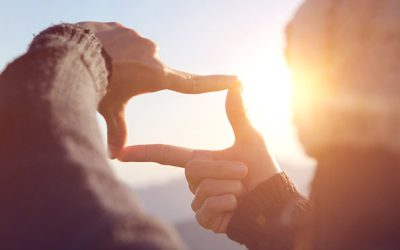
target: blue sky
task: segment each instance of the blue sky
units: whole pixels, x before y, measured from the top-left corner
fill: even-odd
[[[129,0],[94,0],[68,1],[44,0],[28,1],[15,0],[9,1],[1,0],[0,17],[1,45],[0,56],[0,68],[25,51],[34,34],[52,24],[90,20],[101,21],[116,21],[134,29],[157,43],[160,48],[160,56],[165,63],[175,68],[200,74],[211,74],[220,73],[244,75],[246,79],[253,79],[247,83],[249,91],[249,99],[254,110],[255,122],[259,128],[265,135],[272,150],[278,157],[293,161],[303,157],[295,137],[295,132],[290,122],[289,113],[282,111],[273,106],[283,106],[287,108],[287,88],[281,84],[288,84],[285,73],[279,75],[275,72],[284,72],[284,60],[282,54],[284,43],[283,29],[301,2],[300,0],[251,0],[247,1],[239,0],[145,0],[141,1]],[[127,111],[130,132],[128,143],[166,143],[199,148],[220,148],[228,146],[234,140],[224,113],[225,92],[193,96],[181,95],[164,91],[159,93],[138,97],[131,101]],[[113,162],[117,175],[133,186],[149,185],[172,178],[183,176],[182,170],[170,167],[160,167],[155,164],[142,163],[138,164],[125,164]],[[281,95],[277,103],[264,101]],[[99,118],[101,126],[104,132],[104,123]]]
[[[280,39],[280,30],[282,26],[290,17],[299,3],[299,0],[283,0],[279,1],[265,0],[246,1],[234,0],[217,1],[207,0],[187,0],[183,1],[173,0],[150,0],[142,1],[128,0],[100,1],[88,0],[80,1],[20,0],[1,0],[2,6],[0,13],[0,26],[2,33],[2,49],[0,53],[0,66],[22,52],[23,52],[33,35],[49,25],[61,22],[76,22],[84,20],[109,21],[116,21],[133,28],[142,34],[154,40],[160,45],[162,57],[170,64],[200,71],[209,71],[208,68],[226,71],[232,67],[233,62],[229,63],[229,59],[237,59],[239,55],[231,54],[236,46],[251,45],[253,36],[261,32],[270,33],[272,39]],[[204,57],[213,56],[212,61]],[[227,39],[232,42],[227,44]]]

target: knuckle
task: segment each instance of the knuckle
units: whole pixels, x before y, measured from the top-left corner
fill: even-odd
[[[140,40],[142,44],[146,50],[148,52],[152,54],[154,54],[158,51],[158,47],[156,43],[155,43],[151,40],[147,38],[143,37],[140,37]]]
[[[196,203],[197,203],[195,198],[191,203],[191,207],[194,212],[196,212],[197,208]]]
[[[242,193],[243,187],[242,183],[239,181],[234,181],[233,184],[233,191],[236,195],[240,195]]]
[[[198,212],[196,212],[195,215],[196,220],[201,226],[202,224],[202,220],[203,222],[202,218],[202,214]]]
[[[205,179],[201,181],[198,187],[198,192],[202,195],[207,196],[211,194],[212,192],[212,180],[209,179]]]
[[[196,188],[192,183],[188,183],[188,187],[190,191],[194,194],[196,193]]]
[[[194,167],[196,163],[195,160],[190,160],[185,166],[185,172],[187,175],[191,175]]]
[[[247,174],[247,167],[245,163],[237,161],[232,161],[234,162],[222,162],[220,166],[220,171],[235,178],[235,179],[239,178],[240,179],[244,178]]]
[[[147,38],[145,38],[143,37],[142,39],[144,43],[145,43],[149,46],[156,46],[156,44],[151,40]]]
[[[112,26],[118,27],[122,27],[122,24],[118,22],[110,22],[109,25]]]
[[[211,197],[207,198],[204,202],[204,208],[208,211],[212,213],[214,213],[218,211],[218,200],[214,197]]]
[[[157,52],[159,49],[157,45],[157,44],[152,41],[148,39],[147,40],[147,45],[152,52]]]
[[[201,213],[196,213],[195,216],[197,222],[202,226],[207,229],[209,229],[209,227],[208,223],[205,222],[208,221],[204,218],[204,214],[200,212]]]
[[[211,230],[215,233],[220,233],[219,226],[218,224],[215,224],[212,228]]]
[[[197,172],[199,161],[195,160],[190,160],[185,166],[185,176],[190,179],[194,177],[198,174],[198,170]]]
[[[214,232],[218,231],[218,224],[216,224],[215,218],[213,218],[204,214],[205,213],[196,213],[196,216],[195,216],[198,223],[204,228],[210,230]]]
[[[227,202],[227,203],[231,209],[232,209],[236,208],[237,204],[237,198],[234,196],[236,195],[230,194],[229,195],[228,194],[226,198]]]
[[[185,166],[185,171],[184,169],[185,175],[185,177],[190,187],[192,184],[192,182],[194,175],[192,168],[193,167],[189,167],[187,166],[189,165]]]

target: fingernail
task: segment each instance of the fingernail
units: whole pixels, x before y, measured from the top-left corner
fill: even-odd
[[[236,166],[236,170],[240,175],[244,177],[245,176],[247,175],[247,166],[243,163],[238,163]]]
[[[232,84],[233,82],[232,88],[240,88],[241,90],[242,86],[242,83],[238,76],[229,76],[231,80]]]

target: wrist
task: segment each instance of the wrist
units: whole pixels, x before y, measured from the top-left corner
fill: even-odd
[[[279,166],[277,162],[271,157],[267,157],[267,158],[256,163],[257,167],[253,171],[249,169],[249,173],[247,178],[245,182],[249,192],[253,190],[262,183],[266,181],[277,174],[281,173],[282,171]]]
[[[306,199],[298,193],[294,185],[284,172],[275,175],[256,187],[252,192],[248,193],[240,203],[229,223],[227,230],[227,236],[233,240],[246,245],[250,248],[253,244],[257,244],[261,241],[276,245],[273,249],[277,248],[281,249],[293,249],[289,246],[293,241],[292,236],[300,217],[308,208],[308,204]],[[285,216],[291,219],[285,223],[281,221],[283,212]],[[287,247],[277,247],[278,245]]]

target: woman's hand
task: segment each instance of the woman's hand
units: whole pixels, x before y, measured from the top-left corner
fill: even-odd
[[[242,182],[247,174],[247,168],[245,164],[241,162],[231,161],[201,160],[190,160],[185,167],[185,173],[191,191],[195,196],[191,206],[196,215],[197,222],[204,227],[217,233],[225,233],[230,220],[237,205],[241,197],[245,195],[247,191]]]
[[[235,135],[235,141],[233,145],[227,149],[215,151],[200,150],[196,150],[167,145],[143,145],[131,146],[124,149],[119,157],[120,161],[156,162],[161,164],[185,167],[185,172],[191,191],[195,193],[195,211],[200,223],[208,228],[218,231],[223,231],[228,223],[235,206],[233,196],[237,198],[247,192],[240,192],[240,194],[232,189],[226,190],[220,189],[226,179],[232,180],[236,183],[239,179],[243,184],[242,190],[251,191],[258,185],[280,171],[279,167],[275,162],[269,153],[262,137],[252,126],[246,115],[241,94],[239,87],[228,91],[226,102],[226,109],[227,115]],[[242,165],[247,167],[247,173],[245,177],[236,175],[233,178],[234,173],[233,166]],[[198,190],[199,184],[208,179],[214,179],[213,184],[204,191],[206,184],[202,184],[202,188]],[[224,219],[215,219],[226,214]],[[213,222],[220,225],[210,227]],[[203,201],[202,206],[197,205]],[[220,224],[214,221],[219,220]],[[213,192],[209,191],[214,188]],[[223,167],[228,165],[231,167]]]
[[[109,91],[99,104],[99,111],[104,117],[107,124],[108,138],[108,142],[111,158],[116,158],[125,144],[127,133],[127,127],[125,121],[125,107],[128,101],[133,97],[137,95],[167,89],[183,93],[194,94],[221,90],[240,85],[237,78],[232,76],[224,76],[220,75],[208,76],[200,76],[171,69],[162,63],[158,57],[156,44],[150,40],[142,37],[133,30],[116,23],[86,22],[81,22],[79,24],[93,31],[100,40],[104,48],[110,56],[112,60],[112,72]]]

